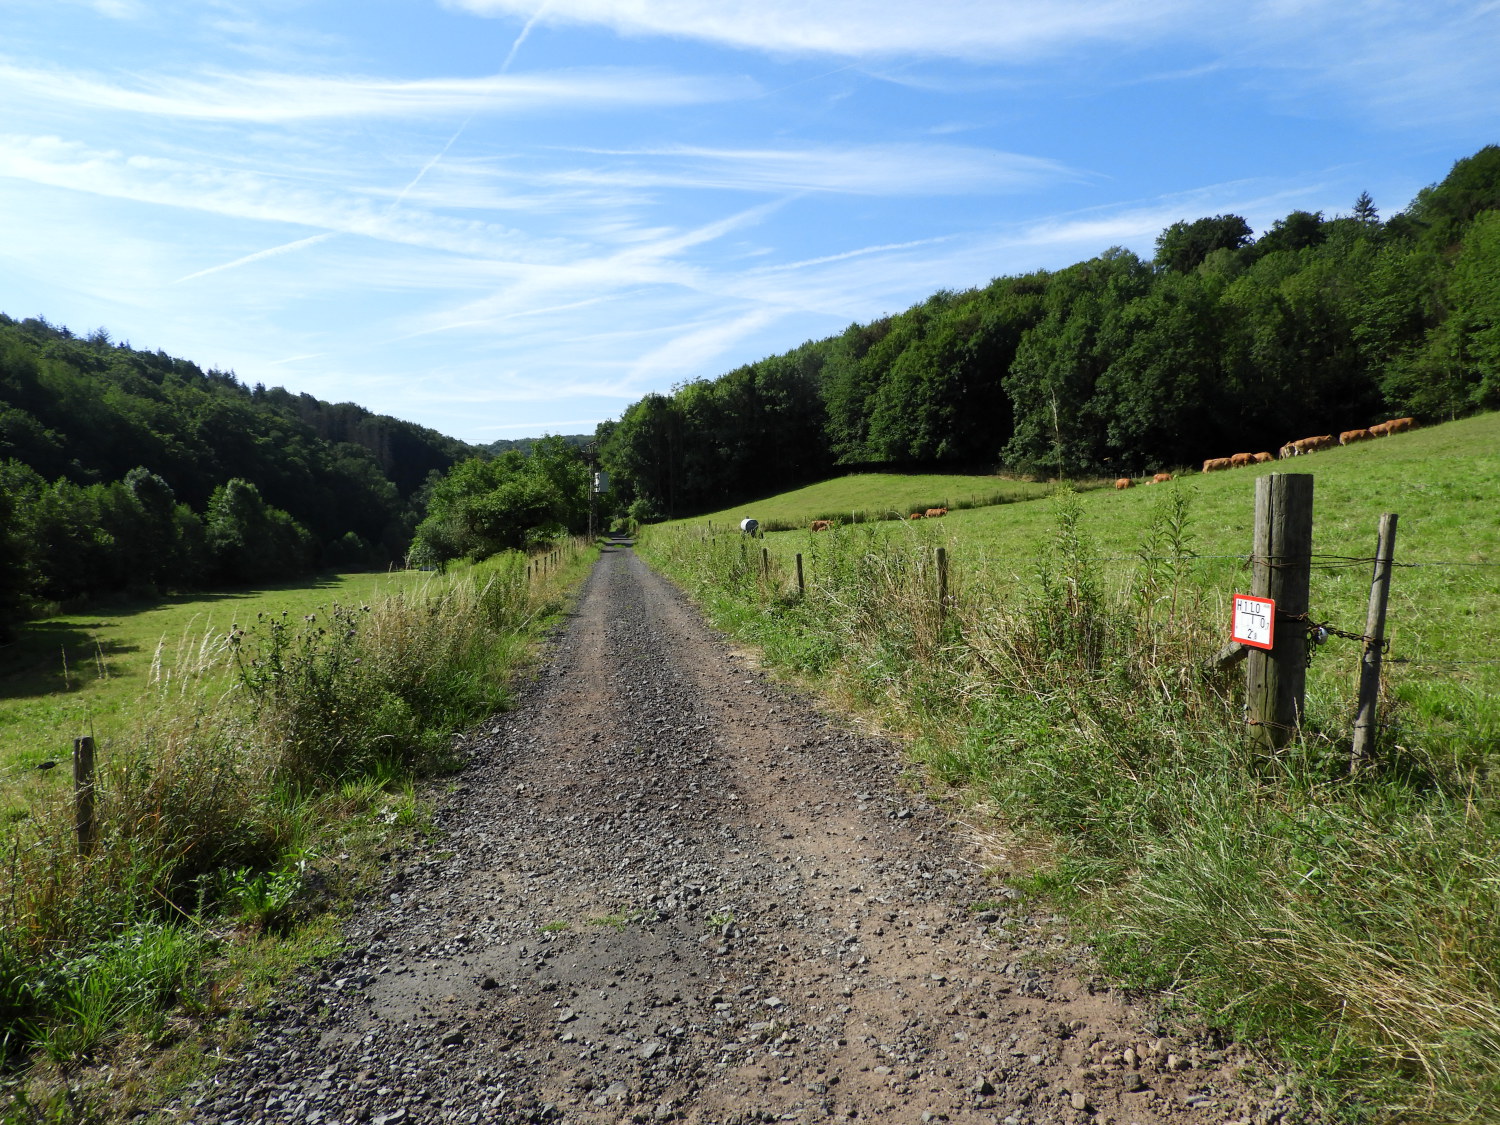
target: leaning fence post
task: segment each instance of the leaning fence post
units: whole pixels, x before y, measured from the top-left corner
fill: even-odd
[[[1358,700],[1351,751],[1350,773],[1358,772],[1371,758],[1377,728],[1377,709],[1385,621],[1393,566],[1392,562],[1397,521],[1395,512],[1380,516],[1377,544],[1361,659]]]
[[[939,619],[946,618],[948,603],[948,572],[946,548],[939,546],[936,550],[936,561],[938,592]]]
[[[803,556],[800,552],[795,555],[796,567],[796,576],[799,595],[805,594],[805,585],[803,565]]]
[[[95,750],[93,737],[85,736],[74,740],[73,769],[77,837],[79,855],[89,855],[93,850],[96,830],[94,800]]]
[[[1288,744],[1304,713],[1314,480],[1313,475],[1272,473],[1256,479],[1252,559],[1253,565],[1252,594],[1275,602],[1274,649],[1251,649],[1246,662],[1246,691],[1248,718],[1258,741],[1272,752]]]

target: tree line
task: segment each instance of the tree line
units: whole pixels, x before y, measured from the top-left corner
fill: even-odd
[[[1174,223],[1160,234],[1151,261],[1117,248],[1064,269],[998,278],[982,289],[938,292],[917,306],[729,372],[644,397],[597,431],[601,457],[630,513],[643,520],[711,509],[855,467],[995,467],[1049,476],[1135,473],[1196,462],[1243,448],[1271,448],[1292,437],[1364,426],[1395,414],[1433,420],[1500,406],[1500,147],[1489,146],[1466,158],[1387,221],[1366,193],[1342,216],[1294,210],[1257,237],[1241,216],[1221,215]]]
[[[403,560],[424,509],[428,481],[477,450],[442,434],[347,403],[332,404],[279,389],[243,385],[231,373],[204,371],[189,361],[112,342],[103,329],[81,338],[40,318],[18,321],[0,313],[0,634],[34,608],[113,595],[290,579],[324,568],[357,569]]]

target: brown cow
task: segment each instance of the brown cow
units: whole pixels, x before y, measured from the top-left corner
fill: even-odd
[[[948,515],[948,509],[945,507],[930,508],[925,511],[925,518],[936,518]]]
[[[1252,460],[1257,464],[1264,464],[1272,462],[1275,458],[1268,452],[1258,452],[1252,455]]]
[[[1133,480],[1130,478],[1119,478],[1114,483],[1115,490],[1123,490],[1133,487]]]
[[[1361,441],[1370,440],[1372,435],[1369,429],[1353,429],[1355,430],[1341,432],[1338,439],[1341,446]]]
[[[1248,453],[1236,453],[1229,458],[1231,467],[1242,467],[1247,466],[1252,463],[1254,459],[1252,454]]]
[[[828,520],[814,520],[811,524],[811,531],[816,532],[830,530],[832,526],[832,522]]]
[[[1300,455],[1301,451],[1293,442],[1289,442],[1280,448],[1278,456],[1282,461]]]
[[[1159,472],[1154,475],[1151,482],[1153,484],[1158,484],[1168,482],[1174,479],[1172,473],[1168,472]]]
[[[1291,443],[1300,453],[1305,454],[1324,450],[1332,447],[1335,443],[1334,437],[1330,434],[1300,439]]]
[[[909,517],[910,520],[919,520],[924,518],[923,513],[919,512],[912,512]]]
[[[1387,423],[1379,423],[1369,427],[1367,432],[1371,438],[1379,438],[1387,436],[1390,432],[1389,428]]]
[[[1202,468],[1203,473],[1226,470],[1232,467],[1232,463],[1230,458],[1215,458],[1204,461]]]
[[[1411,417],[1405,417],[1388,421],[1383,424],[1386,428],[1386,432],[1390,434],[1412,430],[1415,426],[1415,419]]]

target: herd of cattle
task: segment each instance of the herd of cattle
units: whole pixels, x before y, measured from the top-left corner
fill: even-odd
[[[1290,441],[1280,448],[1278,456],[1282,460],[1331,448],[1386,436],[1413,429],[1416,421],[1410,417],[1391,420],[1364,428],[1341,432],[1336,439],[1332,433]],[[1205,460],[1202,465],[1202,472],[1211,472],[1252,465],[1269,463],[1277,459],[1267,452],[1237,453],[1230,456]],[[1120,478],[1115,481],[1115,489],[1121,490],[1133,487],[1135,482],[1130,478]],[[1173,479],[1171,473],[1157,473],[1148,483],[1161,483]]]
[[[945,507],[928,508],[923,512],[913,512],[906,518],[913,520],[946,516],[949,510]],[[816,532],[830,530],[834,525],[834,521],[819,519],[811,522],[810,530]]]
[[[1278,456],[1282,460],[1327,449],[1381,437],[1413,429],[1416,421],[1410,417],[1391,420],[1364,428],[1341,432],[1336,438],[1330,434],[1289,441],[1280,448]],[[1268,452],[1238,453],[1228,457],[1209,459],[1203,462],[1202,472],[1211,472],[1252,465],[1269,463],[1276,459]],[[949,511],[946,507],[928,509],[924,512],[912,512],[907,519],[915,520],[945,516]],[[811,532],[830,530],[835,524],[829,520],[814,520],[811,524]],[[1164,483],[1174,479],[1171,472],[1157,472],[1146,484]],[[1115,489],[1122,490],[1134,487],[1135,481],[1127,476],[1114,481]]]

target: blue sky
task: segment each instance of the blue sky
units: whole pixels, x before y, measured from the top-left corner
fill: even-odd
[[[905,308],[939,288],[968,289],[1000,275],[1064,266],[1120,244],[1149,258],[1157,233],[1172,221],[1234,211],[1259,231],[1294,208],[1346,213],[1364,189],[1388,217],[1459,158],[1500,139],[1500,0],[1445,2],[1018,0],[755,0],[0,0],[0,311],[110,335],[262,382],[407,418],[468,441],[587,431],[637,399]]]

